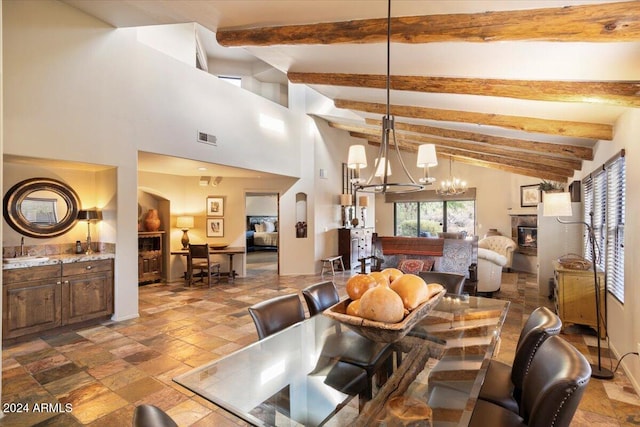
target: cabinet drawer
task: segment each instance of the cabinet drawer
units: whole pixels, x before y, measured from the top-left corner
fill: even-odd
[[[97,260],[93,261],[87,261],[63,264],[62,267],[62,275],[65,276],[81,274],[86,274],[98,272],[104,272],[112,270],[112,260]]]
[[[5,270],[3,270],[3,284],[5,285],[9,284],[36,280],[47,279],[53,277],[58,277],[60,274],[60,264],[52,265],[20,268]]]

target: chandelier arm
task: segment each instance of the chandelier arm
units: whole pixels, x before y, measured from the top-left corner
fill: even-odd
[[[406,166],[400,153],[400,151],[396,138],[395,127],[394,129],[393,122],[394,118],[392,118],[392,130],[394,146],[399,162],[404,172],[409,179],[412,184],[416,184],[416,182],[409,172]]]

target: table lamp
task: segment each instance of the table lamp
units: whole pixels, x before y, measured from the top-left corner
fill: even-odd
[[[590,211],[590,224],[582,221],[563,221],[558,217],[565,216],[572,216],[572,210],[570,193],[566,192],[559,192],[557,193],[545,193],[543,202],[543,216],[556,216],[559,223],[566,224],[582,224],[586,226],[588,231],[588,236],[591,249],[591,253],[595,292],[596,316],[597,350],[597,357],[598,361],[597,365],[591,364],[592,372],[591,377],[601,379],[612,379],[614,376],[613,372],[608,369],[602,367],[601,360],[601,339],[600,322],[601,318],[600,307],[600,288],[598,278],[596,262],[596,248],[594,226],[594,213]]]
[[[189,243],[188,229],[193,228],[194,226],[194,216],[178,216],[176,222],[176,227],[183,231],[183,235],[181,241],[183,250],[187,250]]]
[[[368,196],[359,196],[358,201],[361,211],[362,227],[365,227],[366,221],[366,210],[368,206]]]
[[[102,220],[102,214],[100,210],[94,209],[90,209],[86,210],[79,210],[77,217],[78,220],[83,220],[87,221],[87,229],[86,250],[85,254],[90,254],[94,252],[91,246],[91,242],[90,227],[91,221],[97,221]]]
[[[342,207],[342,223],[345,228],[349,228],[351,224],[351,218],[350,211],[351,213],[352,199],[353,201],[352,195],[347,193],[340,194],[340,204]]]

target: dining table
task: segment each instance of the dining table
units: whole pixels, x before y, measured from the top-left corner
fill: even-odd
[[[227,255],[229,263],[229,272],[227,273],[229,282],[233,282],[236,275],[234,267],[233,268],[234,255],[247,253],[244,247],[240,247],[226,246],[228,247],[220,248],[210,247],[209,250],[210,255]],[[189,258],[189,249],[182,249],[178,250],[170,251],[171,255],[178,255],[183,256],[187,258],[187,266],[189,266],[190,261]],[[190,269],[188,267],[184,274],[186,283],[190,283],[190,277],[189,273]]]
[[[326,351],[332,334],[354,333],[346,325],[329,316],[318,314],[268,337],[248,345],[228,355],[175,377],[174,381],[251,425],[260,426],[360,426],[385,425],[466,426],[469,422],[490,361],[499,347],[501,330],[509,308],[509,301],[464,295],[454,295],[445,297],[403,337],[392,344],[395,354],[394,370],[375,390],[371,399],[361,402],[362,397],[342,388],[332,373],[340,372],[334,351]]]

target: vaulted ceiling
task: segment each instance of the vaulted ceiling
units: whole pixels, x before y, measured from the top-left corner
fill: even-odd
[[[492,1],[430,1],[392,0],[390,110],[395,117],[399,148],[411,152],[424,142],[436,143],[437,156],[475,165],[548,180],[567,181],[585,160],[592,160],[594,143],[613,139],[615,120],[627,109],[640,107],[640,2],[550,0]],[[323,0],[211,1],[69,0],[65,1],[117,27],[194,21],[214,32],[218,44],[232,51],[240,49],[286,73],[291,83],[306,84],[332,100],[341,114],[317,112],[332,126],[379,145],[380,120],[386,109],[386,72],[387,2],[383,0]]]

